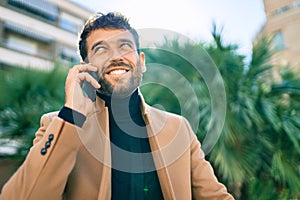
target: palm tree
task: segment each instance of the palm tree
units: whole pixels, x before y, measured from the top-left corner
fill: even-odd
[[[19,156],[24,157],[32,144],[32,140],[34,137],[34,133],[38,127],[40,118],[43,113],[59,109],[63,105],[64,97],[63,90],[64,92],[64,81],[66,74],[65,72],[57,67],[54,67],[52,71],[39,70],[32,68],[21,68],[17,67],[15,68],[2,69],[0,76],[0,81],[1,85],[0,90],[1,95],[0,104],[0,125],[1,129],[0,136],[1,141],[0,146],[6,145],[5,146],[12,144],[17,146],[15,156]]]
[[[299,105],[300,83],[293,72],[287,68],[280,74],[281,81],[273,80],[272,77],[274,66],[268,64],[272,53],[270,50],[270,39],[263,37],[253,47],[251,63],[247,66],[243,63],[243,57],[234,52],[237,48],[232,45],[223,46],[221,34],[217,33],[215,28],[213,32],[213,36],[215,40],[215,44],[209,47],[208,50],[219,68],[226,84],[228,109],[227,116],[222,135],[225,139],[214,150],[211,155],[211,159],[221,171],[224,177],[235,185],[241,186],[245,193],[235,195],[244,199],[268,199],[299,198],[300,185],[299,168],[300,164],[299,133],[299,124],[297,112],[299,112]]]
[[[201,44],[195,44],[202,46],[209,54],[221,73],[225,85],[227,108],[226,117],[221,136],[211,152],[207,156],[213,165],[220,180],[225,183],[237,199],[278,199],[299,198],[300,184],[299,169],[300,163],[299,154],[300,127],[299,112],[300,84],[294,73],[287,68],[280,75],[280,82],[272,79],[273,66],[268,64],[272,53],[269,49],[269,38],[263,38],[254,45],[250,63],[246,65],[244,56],[237,53],[238,45],[223,45],[222,34],[218,32],[215,25],[212,34],[215,41],[209,45]],[[205,138],[204,134],[211,125],[209,120],[212,114],[209,90],[206,86],[204,78],[196,72],[186,57],[180,56],[194,53],[196,48],[194,44],[187,43],[183,45],[174,40],[166,42],[155,49],[145,49],[150,67],[155,63],[161,70],[171,67],[181,74],[181,78],[168,70],[166,74],[159,70],[154,70],[149,73],[150,78],[145,76],[146,82],[154,80],[171,79],[165,87],[158,83],[159,87],[147,86],[143,89],[146,95],[146,99],[152,104],[160,104],[167,110],[178,113],[187,108],[187,118],[200,111],[199,123],[196,132],[201,142]],[[168,88],[169,84],[179,85],[185,77],[199,100],[187,96],[187,87],[182,82],[182,87],[175,91]],[[181,99],[185,99],[186,107],[182,108]],[[206,60],[205,56],[198,59]],[[205,65],[206,61],[200,64]]]

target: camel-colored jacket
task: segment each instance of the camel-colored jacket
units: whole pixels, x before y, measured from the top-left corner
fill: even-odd
[[[82,129],[58,117],[58,112],[44,114],[41,119],[41,125],[36,134],[33,145],[24,162],[21,166],[5,185],[0,196],[0,200],[56,200],[60,199],[77,200],[87,199],[92,200],[109,200],[111,196],[111,157],[109,135],[109,122],[108,110],[103,100],[97,98],[92,115],[88,115]],[[142,110],[147,129],[151,149],[163,195],[165,200],[174,199],[180,200],[197,199],[233,199],[224,186],[216,179],[212,167],[205,159],[200,144],[186,119],[180,116],[158,110],[144,103],[142,98]],[[42,156],[41,151],[48,141],[48,147]]]

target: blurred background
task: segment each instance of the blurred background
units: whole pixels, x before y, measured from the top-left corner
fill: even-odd
[[[227,187],[236,199],[300,199],[300,40],[300,0],[268,0],[240,1],[236,0],[222,1],[218,0],[206,1],[158,1],[144,2],[132,0],[126,2],[118,0],[104,2],[96,0],[1,0],[0,5],[0,158],[0,188],[21,164],[30,148],[42,114],[50,111],[59,110],[64,104],[64,82],[68,69],[81,60],[77,50],[78,34],[86,19],[95,12],[120,11],[130,18],[132,25],[138,29],[149,28],[168,29],[182,34],[195,41],[182,44],[178,39],[165,37],[162,41],[156,44],[158,48],[144,49],[148,63],[158,63],[172,67],[186,78],[197,96],[197,105],[191,100],[184,105],[185,113],[192,113],[199,111],[201,118],[195,131],[200,141],[204,139],[206,131],[210,128],[211,104],[210,95],[204,80],[184,58],[178,56],[175,52],[189,54],[200,47],[205,50],[216,65],[223,79],[226,92],[226,116],[221,136],[211,152],[206,156],[213,166],[218,177]],[[147,85],[141,89],[148,104],[161,104],[165,109],[182,115],[177,97],[185,95],[184,90],[178,90],[175,94],[166,87]],[[160,76],[171,81],[175,78],[167,74],[159,74],[155,71],[148,70],[144,77],[146,81]],[[168,52],[163,49],[173,50]]]

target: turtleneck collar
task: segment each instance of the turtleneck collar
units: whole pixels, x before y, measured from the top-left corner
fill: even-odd
[[[120,98],[116,97],[112,99],[112,97],[107,95],[102,94],[98,92],[96,93],[98,97],[105,101],[105,105],[108,107],[115,106],[124,106],[124,104],[127,104],[128,106],[128,101],[130,104],[134,103],[138,103],[140,102],[135,102],[139,99],[138,90],[137,88],[130,96],[124,98]]]
[[[142,115],[140,105],[141,105],[141,101],[138,90],[137,88],[131,95],[125,98],[113,98],[110,96],[105,95],[98,93],[97,94],[98,97],[105,101],[105,104],[108,108],[110,113],[110,117],[114,116],[114,118],[116,118],[124,120],[127,118],[129,119],[133,119],[137,117]]]

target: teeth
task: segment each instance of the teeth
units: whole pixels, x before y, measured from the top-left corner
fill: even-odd
[[[116,70],[114,70],[109,73],[109,74],[114,75],[118,75],[126,73],[126,70],[120,69]]]

